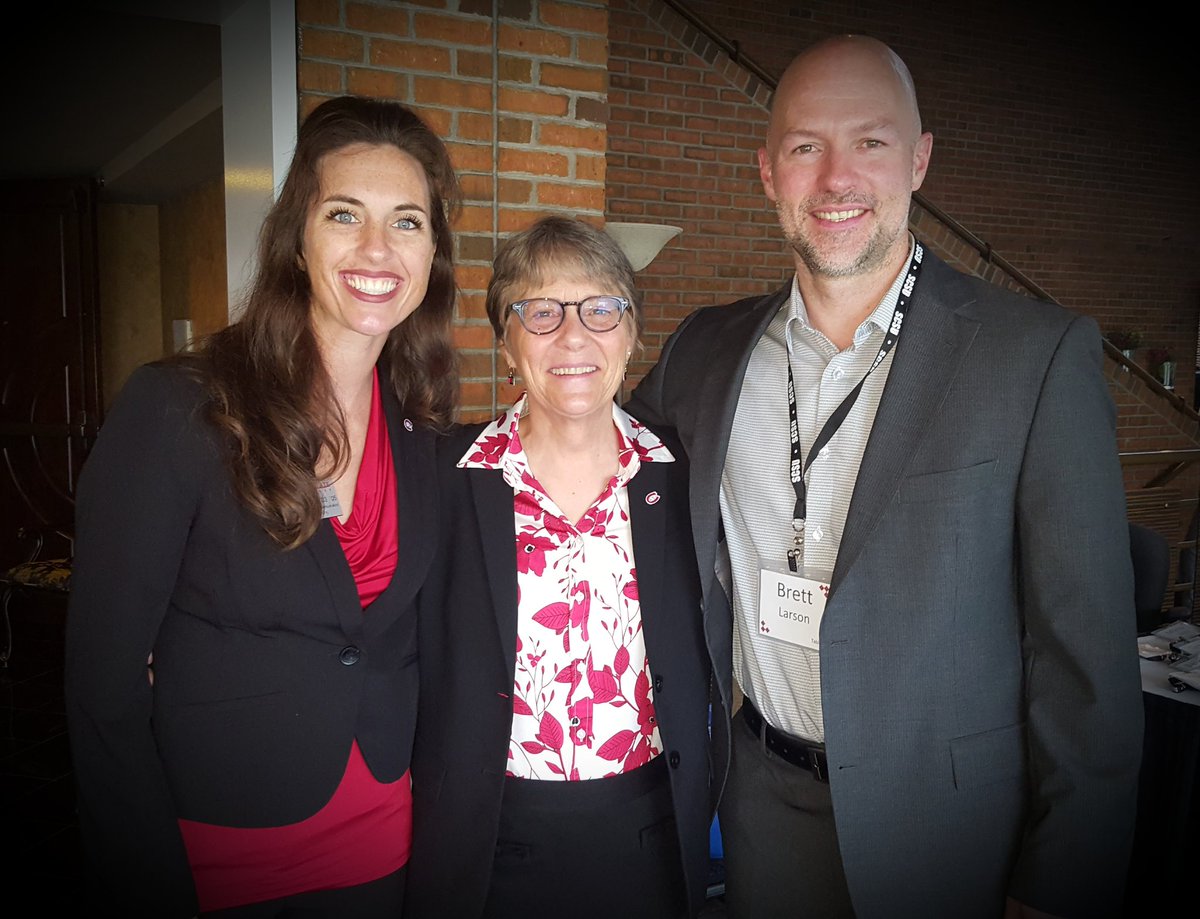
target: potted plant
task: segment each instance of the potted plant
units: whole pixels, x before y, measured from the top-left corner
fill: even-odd
[[[1108,332],[1106,336],[1110,342],[1128,357],[1132,358],[1132,352],[1141,346],[1142,338],[1142,333],[1136,330],[1126,329],[1119,329]]]
[[[1167,348],[1155,347],[1147,351],[1148,366],[1167,389],[1173,389],[1175,365],[1172,353]]]

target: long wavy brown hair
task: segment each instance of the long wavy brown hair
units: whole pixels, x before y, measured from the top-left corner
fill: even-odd
[[[457,362],[451,334],[455,287],[450,219],[460,199],[457,180],[444,144],[413,112],[398,103],[345,95],[323,102],[304,121],[286,180],[261,229],[258,246],[258,270],[240,320],[206,339],[195,354],[180,360],[204,381],[211,396],[207,418],[229,438],[231,471],[236,493],[276,542],[290,550],[312,537],[321,520],[317,474],[338,474],[350,456],[345,421],[334,395],[310,321],[311,284],[300,257],[306,218],[319,197],[321,158],[353,144],[390,145],[413,157],[424,168],[430,191],[430,213],[435,249],[427,291],[421,305],[389,334],[379,362],[381,382],[389,384],[408,416],[438,430],[450,425],[458,398]]]

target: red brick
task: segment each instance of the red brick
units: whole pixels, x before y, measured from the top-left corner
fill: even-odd
[[[500,117],[499,122],[499,138],[500,142],[527,144],[531,141],[533,121],[527,119],[511,117]]]
[[[570,38],[560,33],[539,29],[519,27],[502,23],[499,30],[499,48],[503,51],[516,51],[549,57],[566,58],[570,56]]]
[[[472,382],[463,382],[460,386],[460,398],[465,410],[469,407],[473,407],[475,411],[486,411],[482,407],[490,404],[493,391],[494,383]]]
[[[492,57],[491,53],[470,51],[460,48],[455,50],[455,73],[460,76],[491,79],[493,70]]]
[[[301,91],[310,91],[334,94],[344,91],[343,78],[343,68],[335,64],[323,63],[303,60],[298,63],[298,86]]]
[[[469,83],[464,81],[440,78],[413,76],[413,97],[422,104],[435,105],[443,105],[455,108],[480,111],[492,111],[491,85],[481,83]]]
[[[301,122],[320,104],[327,100],[330,96],[302,93],[299,100],[298,115]]]
[[[459,233],[455,236],[457,247],[457,257],[460,262],[477,261],[492,262],[494,253],[493,241],[490,236],[478,235],[471,235]],[[486,200],[491,200],[490,192]]]
[[[603,152],[605,149],[606,133],[603,129],[590,127],[578,127],[562,124],[544,123],[539,126],[538,137],[540,145],[548,147],[565,147]]]
[[[502,87],[498,90],[498,104],[501,111],[555,116],[562,117],[568,113],[569,98],[564,95],[557,95],[541,92],[532,92]]]
[[[296,0],[296,20],[298,24],[307,25],[336,25],[340,23],[340,5],[338,0]]]
[[[543,86],[568,89],[584,92],[603,93],[607,87],[607,69],[564,65],[544,62],[540,66],[539,83]]]
[[[456,138],[462,140],[491,141],[493,132],[493,118],[491,114],[480,113],[460,112],[457,117],[457,123]]]
[[[486,288],[491,277],[491,266],[457,265],[456,270],[456,277],[461,288],[465,290],[482,290]]]
[[[481,206],[463,205],[454,223],[455,230],[459,232],[475,232],[490,231],[492,227],[492,210],[490,206]]]
[[[492,179],[491,175],[471,174],[464,174],[459,177],[459,182],[464,200],[469,201],[475,201],[490,202],[492,195]]]
[[[429,71],[449,74],[451,69],[451,54],[449,49],[444,47],[413,42],[400,42],[374,39],[370,41],[369,52],[370,61],[372,65],[403,70]]]
[[[584,64],[606,65],[609,61],[609,44],[607,38],[595,38],[584,36],[577,36],[575,59]]]
[[[492,38],[491,24],[488,20],[458,16],[442,15],[418,12],[414,16],[414,27],[413,34],[420,39],[430,41],[440,41],[459,46],[468,45],[482,46],[491,44]]]
[[[606,158],[602,156],[590,156],[578,154],[575,161],[575,177],[580,180],[602,182],[606,181]]]
[[[349,68],[346,74],[346,87],[348,92],[354,94],[402,100],[408,100],[408,77],[398,73],[380,70],[371,70],[359,68]]]
[[[539,204],[603,212],[605,201],[605,190],[603,186],[587,186],[579,184],[559,184],[542,181],[537,185],[537,199]]]
[[[576,97],[575,102],[575,120],[605,125],[609,122],[610,107],[608,103],[600,100],[583,97]]]
[[[409,32],[409,15],[407,9],[357,3],[348,3],[346,7],[346,22],[348,27],[358,31],[396,36],[407,36]]]
[[[526,84],[532,84],[532,61],[528,58],[501,53],[498,57],[497,72],[498,79],[502,82],[508,82]]]
[[[305,59],[321,58],[361,63],[364,57],[364,41],[362,37],[344,32],[307,28],[301,29],[300,42],[300,54]]]
[[[520,209],[506,208],[501,210],[499,217],[499,231],[506,234],[520,231],[526,229],[542,217],[558,213],[557,211],[545,209]]]
[[[523,173],[541,176],[552,176],[565,177],[569,175],[569,162],[566,156],[555,153],[548,153],[525,147],[520,148],[502,148],[499,152],[499,169],[502,174]]]
[[[467,172],[490,173],[492,169],[492,150],[490,145],[468,144],[447,141],[446,145],[456,169],[460,172]]]
[[[560,28],[573,32],[590,33],[601,35],[608,34],[608,12],[606,8],[584,7],[574,4],[554,2],[550,0],[540,0],[538,11],[543,24]]]
[[[458,349],[480,349],[492,347],[495,337],[490,324],[485,325],[477,324],[467,324],[456,325],[453,331],[454,342]]]
[[[528,180],[508,178],[501,177],[499,181],[499,191],[498,200],[504,204],[526,204],[531,203],[531,194],[533,183]]]
[[[447,139],[452,137],[452,112],[442,109],[426,108],[414,105],[412,108],[431,130],[440,137]]]

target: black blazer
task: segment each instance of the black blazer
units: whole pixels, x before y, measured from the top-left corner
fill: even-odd
[[[67,707],[84,845],[92,867],[120,905],[139,904],[155,915],[195,915],[197,905],[176,818],[243,827],[281,826],[310,817],[328,801],[342,776],[354,737],[374,775],[383,782],[397,780],[409,766],[417,690],[415,596],[433,555],[427,534],[434,521],[433,436],[405,420],[394,398],[384,397],[398,485],[400,566],[387,590],[363,612],[351,573],[329,520],[304,546],[283,552],[236,499],[217,435],[201,415],[204,398],[200,385],[175,366],[149,366],[134,373],[109,416],[81,477],[77,515],[77,550],[67,632]],[[154,687],[146,679],[146,658],[154,651]]]
[[[517,587],[512,490],[498,471],[455,468],[459,459],[483,428],[462,429],[437,447],[442,514],[436,563],[421,592],[420,611],[421,690],[417,740],[413,758],[414,837],[408,875],[406,910],[419,917],[479,917],[485,904],[497,834],[511,726],[517,620]],[[708,860],[710,762],[707,739],[707,706],[710,669],[702,631],[699,588],[688,514],[686,456],[675,437],[656,431],[677,460],[672,463],[644,463],[628,485],[644,634],[654,679],[655,705],[669,773],[692,913],[703,902]]]

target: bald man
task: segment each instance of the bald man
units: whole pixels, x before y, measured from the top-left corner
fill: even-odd
[[[1094,321],[958,274],[935,257],[906,229],[910,200],[929,168],[933,138],[923,132],[910,72],[888,47],[868,37],[840,36],[811,47],[790,65],[775,93],[766,144],[758,153],[761,179],[795,259],[795,281],[771,295],[698,311],[681,325],[629,405],[636,418],[676,426],[691,457],[692,516],[704,589],[704,617],[721,703],[714,717],[715,788],[721,787],[729,914],[737,919],[818,916],[900,917],[1103,916],[1119,911],[1134,818],[1141,731],[1141,704],[1123,487],[1115,446],[1113,407],[1101,374],[1101,343]],[[746,700],[730,723],[735,679]]]

